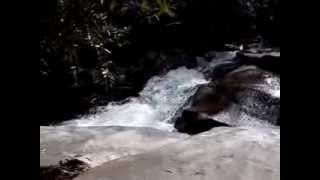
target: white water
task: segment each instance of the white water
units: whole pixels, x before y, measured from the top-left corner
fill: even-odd
[[[181,67],[171,71],[167,74],[163,76],[156,76],[148,81],[148,82],[138,98],[131,98],[127,103],[119,105],[112,103],[105,107],[103,111],[98,114],[66,122],[64,125],[79,126],[120,126],[143,127],[151,127],[163,130],[170,131],[174,130],[172,123],[169,122],[175,114],[196,91],[198,86],[202,84],[206,84],[207,82],[202,73],[196,70]]]
[[[171,71],[165,75],[161,76],[156,76],[150,79],[144,88],[140,93],[140,96],[135,98],[130,98],[128,102],[122,104],[112,103],[104,107],[102,107],[100,112],[94,115],[85,116],[74,120],[68,121],[62,124],[68,126],[117,126],[140,127],[150,127],[167,131],[174,131],[173,123],[171,121],[178,110],[184,106],[187,101],[197,90],[199,85],[208,83],[204,76],[204,72],[211,71],[217,66],[226,63],[230,63],[232,59],[236,56],[236,52],[223,52],[216,54],[216,57],[211,62],[203,61],[198,61],[199,66],[195,69],[189,69],[182,67]],[[210,117],[219,121],[242,126],[264,127],[269,125],[269,124],[254,117],[249,116],[242,112],[236,107],[229,107],[231,108]],[[272,77],[264,79],[266,82],[259,85],[258,90],[259,89],[280,98],[280,80]]]
[[[234,104],[227,108],[223,111],[214,115],[209,116],[209,118],[215,119],[215,120],[226,123],[230,125],[237,126],[247,127],[264,128],[273,127],[273,125],[266,121],[249,115],[245,113],[239,109],[238,105],[236,105]]]

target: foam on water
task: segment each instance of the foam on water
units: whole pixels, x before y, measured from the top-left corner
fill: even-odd
[[[266,88],[264,89],[268,89],[267,90],[271,95],[275,97],[280,98],[280,78],[272,77],[268,78],[265,79],[266,82],[269,86]]]
[[[268,122],[260,119],[256,117],[251,116],[241,111],[237,105],[233,104],[228,108],[221,112],[214,115],[209,116],[209,117],[218,121],[222,122],[235,126],[247,127],[264,128],[272,127],[274,125],[272,125]]]
[[[181,67],[171,71],[163,76],[156,76],[149,80],[139,97],[130,99],[129,102],[120,105],[114,104],[110,104],[105,107],[103,111],[95,115],[84,117],[66,122],[62,125],[75,126],[120,126],[143,127],[151,127],[163,130],[171,131],[174,129],[170,121],[175,114],[196,91],[199,85],[208,83],[203,74],[196,70]]]
[[[232,60],[236,57],[237,51],[229,51],[225,52],[215,52],[214,54],[214,58],[210,61],[203,60],[201,59],[197,60],[198,65],[200,65],[197,68],[198,71],[204,72],[208,70],[211,71],[218,66],[224,64],[232,63],[233,62]]]
[[[198,62],[199,66],[194,69],[188,69],[185,67],[181,67],[171,71],[162,76],[155,76],[148,81],[144,88],[140,93],[139,97],[130,98],[127,102],[120,104],[115,102],[101,108],[101,110],[95,115],[84,116],[80,118],[68,121],[60,125],[67,126],[116,126],[139,127],[150,127],[167,131],[174,131],[172,120],[181,107],[184,107],[189,98],[193,96],[200,85],[208,83],[204,75],[207,71],[211,71],[216,67],[224,64],[233,63],[233,60],[236,55],[236,52],[221,52],[215,54],[213,59],[209,62],[204,60]],[[271,126],[269,123],[251,116],[239,110],[239,107],[232,106],[226,110],[211,117],[216,120],[239,126],[262,127],[267,127]],[[265,77],[265,82],[261,82],[255,85],[257,89],[265,92],[277,98],[280,98],[280,77]]]

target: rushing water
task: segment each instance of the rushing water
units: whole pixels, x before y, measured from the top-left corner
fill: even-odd
[[[182,108],[190,97],[194,95],[200,85],[208,83],[208,81],[205,77],[206,72],[211,71],[217,66],[230,63],[237,53],[234,52],[217,53],[215,58],[211,61],[198,60],[199,67],[192,69],[188,69],[185,67],[181,67],[171,71],[162,76],[156,76],[150,79],[140,93],[139,97],[130,98],[127,102],[121,104],[117,103],[111,103],[103,108],[100,112],[94,115],[84,116],[80,118],[63,123],[62,125],[71,126],[120,126],[143,127],[151,127],[167,131],[172,131],[174,128],[171,120],[172,120],[178,110]],[[273,94],[280,97],[280,83],[272,78],[270,78],[266,84],[270,84],[270,88],[267,87],[266,90]],[[238,123],[241,125],[249,124],[254,126],[261,125],[257,119],[237,114],[237,120],[244,123]],[[226,113],[218,114],[213,118],[227,122],[234,119],[233,115],[236,111],[232,106],[229,112],[227,109]]]
[[[173,127],[170,121],[175,114],[184,104],[188,99],[191,96],[196,92],[198,86],[207,82],[203,74],[196,70],[181,67],[171,71],[163,76],[156,76],[149,80],[139,97],[130,99],[129,102],[120,105],[112,103],[104,108],[103,112],[87,117],[82,117],[82,118],[66,122],[65,125],[86,126],[121,126],[144,127],[151,127],[159,129],[171,131]]]

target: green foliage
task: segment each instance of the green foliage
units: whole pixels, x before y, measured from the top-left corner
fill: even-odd
[[[156,0],[156,2],[158,6],[159,9],[158,14],[161,15],[167,15],[171,17],[174,17],[175,15],[171,9],[172,8],[173,8],[171,4],[166,0]]]
[[[175,6],[173,2],[169,0],[137,0],[137,3],[142,14],[142,15],[146,15],[157,16],[159,19],[161,16],[165,16],[174,17],[175,15],[176,14],[172,11],[176,8],[173,7]]]
[[[138,4],[140,9],[142,13],[146,13],[150,11],[151,9],[151,7],[149,1],[145,0],[141,0],[137,2],[139,3]]]

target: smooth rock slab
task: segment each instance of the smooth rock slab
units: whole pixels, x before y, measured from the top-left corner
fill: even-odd
[[[138,154],[155,149],[167,144],[173,143],[187,136],[185,135],[174,133],[162,132],[162,131],[150,128],[112,127],[65,127],[61,126],[57,127],[46,127],[42,126],[40,129],[40,167],[50,166],[59,164],[59,161],[63,161],[67,159],[78,159],[88,164],[92,168],[112,160],[125,156]]]
[[[220,127],[204,133],[193,136],[184,141],[180,141],[174,144],[165,146],[160,149],[134,156],[128,156],[105,164],[96,168],[90,170],[82,175],[78,176],[75,180],[280,180],[280,129],[274,129],[238,128],[232,128]]]

